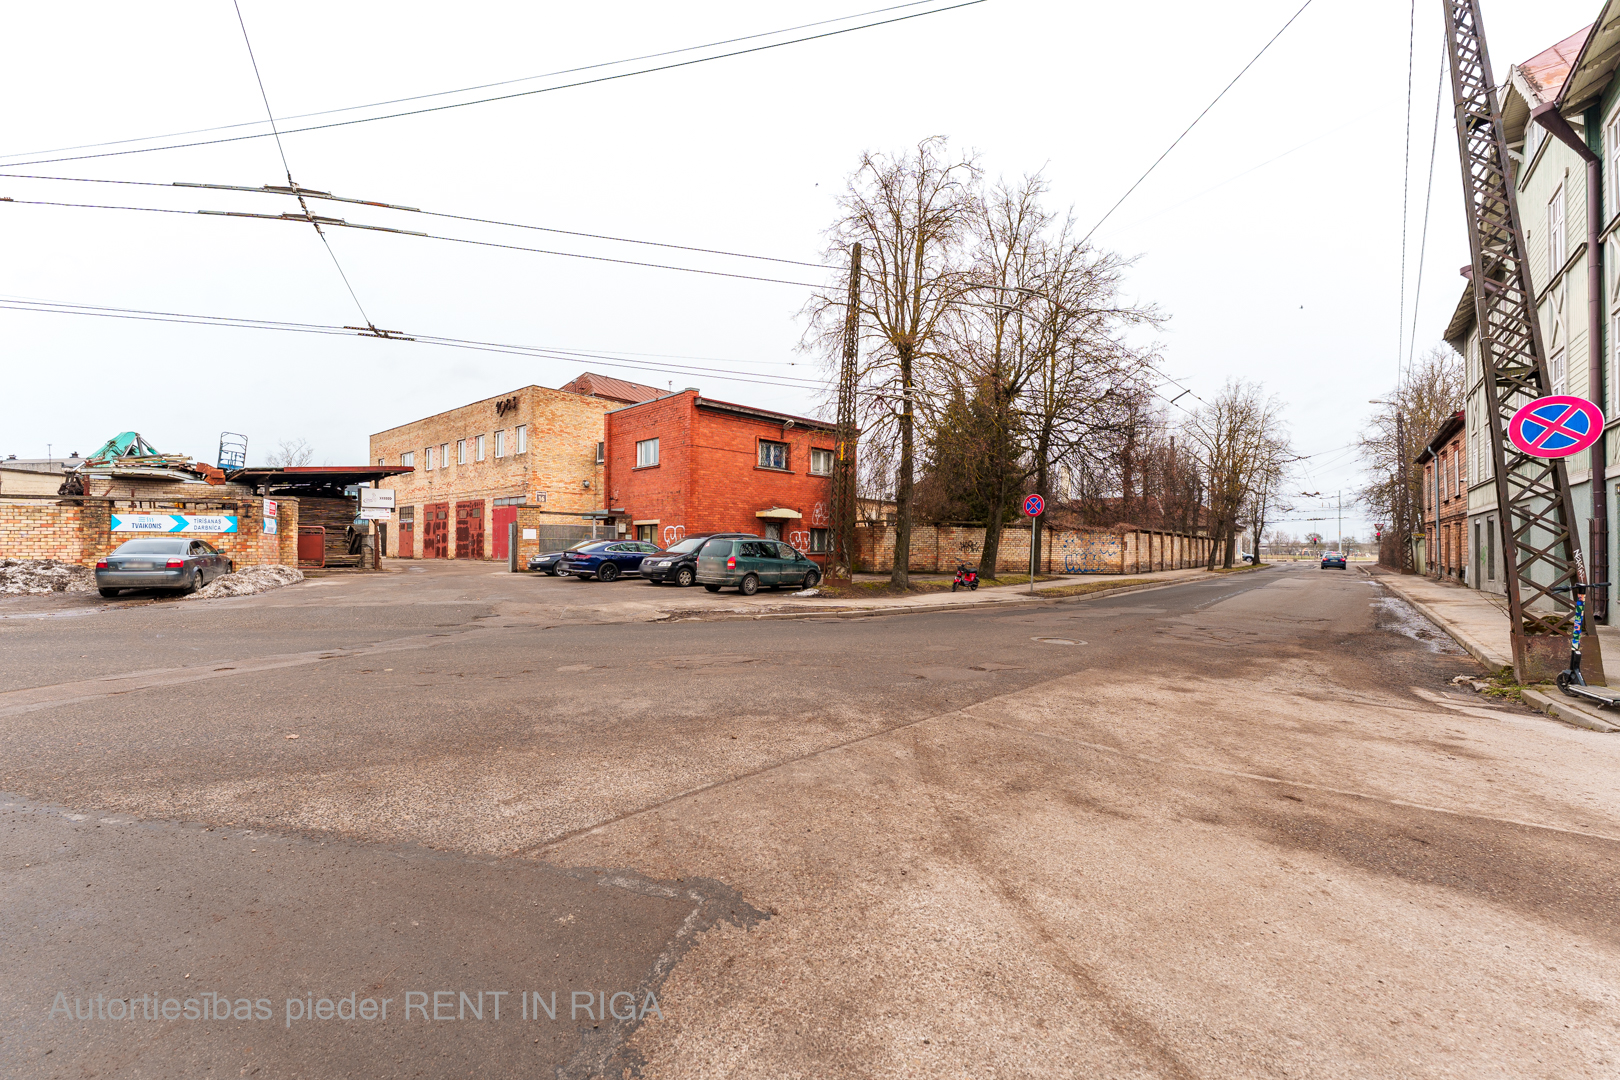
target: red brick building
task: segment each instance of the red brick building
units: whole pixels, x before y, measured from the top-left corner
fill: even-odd
[[[781,539],[823,562],[828,548],[835,427],[827,422],[704,398],[694,388],[609,412],[606,417],[605,512],[636,538],[668,546],[686,535],[720,531],[748,532]]]
[[[1416,460],[1423,468],[1423,510],[1426,573],[1435,578],[1466,581],[1469,554],[1467,532],[1468,511],[1467,436],[1464,411],[1459,411],[1443,423]]]

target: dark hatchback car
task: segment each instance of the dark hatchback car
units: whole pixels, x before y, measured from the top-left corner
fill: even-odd
[[[621,576],[639,574],[641,565],[647,556],[657,552],[658,548],[651,543],[635,541],[598,541],[583,545],[564,553],[559,572],[566,571],[568,575],[584,578],[597,578],[603,581],[611,581]]]
[[[1325,569],[1332,567],[1342,569],[1347,569],[1347,558],[1345,554],[1341,552],[1325,552],[1321,559],[1320,568]]]
[[[204,541],[184,539],[140,539],[127,541],[111,554],[97,562],[95,572],[96,581],[100,594],[105,597],[116,596],[121,589],[173,589],[194,592],[219,576],[231,572],[232,564],[228,557]]]
[[[553,576],[567,576],[568,572],[563,566],[563,558],[568,553],[564,550],[541,554],[530,559],[526,564],[528,570],[543,572]],[[598,541],[582,541],[569,550],[578,550]]]
[[[673,545],[668,549],[648,557],[641,566],[641,576],[653,584],[672,583],[680,587],[689,587],[696,582],[698,554],[706,541],[721,538],[758,539],[757,534],[747,533],[716,533],[689,536]]]
[[[726,586],[735,586],[743,595],[752,595],[762,586],[773,589],[783,586],[806,589],[812,588],[822,580],[819,566],[787,543],[764,539],[737,539],[719,538],[706,541],[699,554],[697,579],[710,593]]]

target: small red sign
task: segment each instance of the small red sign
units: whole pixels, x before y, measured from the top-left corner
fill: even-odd
[[[1044,510],[1044,501],[1039,494],[1031,494],[1024,500],[1023,507],[1025,514],[1032,517],[1039,516]]]

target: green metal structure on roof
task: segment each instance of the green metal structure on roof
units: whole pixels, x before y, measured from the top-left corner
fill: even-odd
[[[127,431],[115,436],[86,458],[85,462],[98,462],[124,457],[156,457],[165,456],[150,445],[139,432]]]

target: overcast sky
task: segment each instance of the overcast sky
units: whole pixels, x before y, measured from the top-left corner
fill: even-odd
[[[299,184],[348,196],[468,216],[814,262],[843,181],[863,149],[899,151],[934,133],[979,153],[990,177],[1044,169],[1056,205],[1090,227],[1299,7],[1300,0],[1145,5],[989,0],[959,9],[747,55],[493,103],[284,136],[286,160]],[[330,244],[372,323],[401,332],[613,355],[618,361],[515,356],[416,343],[0,310],[0,454],[87,453],[119,430],[138,429],[160,448],[212,460],[221,429],[246,433],[254,463],[284,438],[308,438],[319,462],[364,462],[369,433],[533,382],[554,387],[587,369],[776,409],[815,410],[818,394],[778,380],[820,376],[814,360],[796,352],[806,288],[335,228]],[[1097,243],[1134,258],[1129,294],[1162,308],[1164,371],[1205,398],[1233,376],[1258,381],[1284,401],[1297,450],[1314,456],[1299,489],[1348,492],[1360,482],[1351,443],[1398,372],[1409,4],[1317,0],[1096,234]],[[230,0],[18,6],[0,43],[0,173],[253,185],[285,182],[276,143],[268,138],[26,166],[16,163],[263,132],[263,124],[143,143],[37,152],[263,120],[264,106]],[[311,4],[241,0],[270,105],[281,118],[577,68],[872,11],[882,0],[821,4]],[[0,204],[0,302],[13,298],[341,326],[363,321],[326,251],[309,226],[254,219]],[[326,201],[312,208],[360,224],[803,282],[820,280],[812,268],[480,225]],[[1416,336],[1419,351],[1436,342],[1458,298],[1467,253],[1454,134],[1441,128]],[[0,197],[183,210],[297,211],[283,196],[0,178]],[[1442,44],[1441,4],[1426,0],[1418,5],[1405,315],[1411,320]],[[1485,0],[1486,29],[1499,74],[1591,21],[1598,2]],[[284,122],[295,127],[544,87],[784,40],[779,36],[400,106]],[[932,2],[785,35],[795,37],[950,5]],[[1296,519],[1322,515],[1317,500],[1299,498]],[[1346,511],[1346,533],[1366,529],[1359,512]]]

